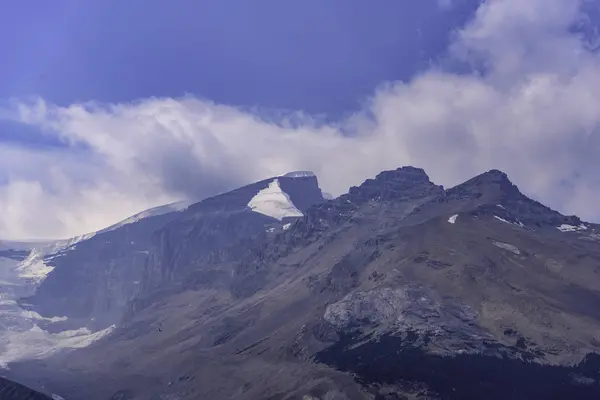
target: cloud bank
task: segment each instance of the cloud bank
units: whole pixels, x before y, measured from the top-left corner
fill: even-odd
[[[432,68],[409,82],[388,83],[377,89],[361,111],[337,123],[324,123],[305,115],[240,109],[196,98],[152,98],[128,104],[74,104],[64,108],[43,101],[16,102],[2,112],[3,117],[39,128],[64,142],[64,147],[34,149],[0,144],[0,237],[12,239],[66,237],[102,228],[139,210],[183,198],[198,199],[256,180],[294,170],[313,170],[326,191],[338,194],[383,170],[409,164],[425,168],[434,182],[450,186],[491,168],[503,169],[524,192],[565,213],[575,213],[589,220],[600,220],[600,94],[600,57],[593,47],[597,40],[594,19],[583,13],[583,6],[598,5],[597,0],[488,0],[481,5],[473,21],[458,31],[449,52],[453,60],[472,65],[479,73],[459,74]]]

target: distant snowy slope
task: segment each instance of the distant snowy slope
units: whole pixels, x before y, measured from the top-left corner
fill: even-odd
[[[137,222],[143,219],[168,213],[185,210],[193,202],[189,201],[182,201],[148,209],[136,214],[124,220],[99,231],[80,235],[68,239],[42,242],[42,241],[21,242],[13,241],[0,241],[0,256],[2,256],[2,252],[12,252],[15,254],[27,254],[22,252],[29,252],[18,265],[16,270],[21,278],[29,279],[36,284],[40,284],[45,278],[54,268],[47,263],[67,251],[74,249],[76,244],[86,240],[90,239],[98,234],[114,230],[126,225]]]
[[[156,207],[143,211],[115,224],[97,232],[100,233],[111,231],[121,227],[128,224],[134,223],[142,219],[165,214],[167,213],[174,212],[183,211],[192,204],[196,201],[182,201]]]
[[[110,333],[114,327],[109,326],[100,330],[93,330],[84,325],[83,321],[79,322],[58,314],[55,316],[45,317],[33,310],[26,310],[22,308],[28,306],[18,300],[35,293],[53,270],[57,261],[73,255],[78,260],[75,249],[83,245],[82,252],[86,252],[88,242],[103,233],[115,231],[125,226],[139,222],[148,218],[183,210],[189,206],[190,202],[178,202],[146,210],[100,231],[88,233],[64,240],[44,241],[0,241],[0,368],[7,368],[10,362],[26,359],[42,358],[62,349],[70,349],[84,347]],[[96,253],[89,257],[99,257]]]
[[[75,244],[93,237],[95,233],[88,234],[80,235],[69,239],[39,244],[32,247],[29,254],[26,259],[19,263],[16,269],[21,278],[29,279],[38,285],[54,269],[45,262],[50,260],[61,252],[73,247]]]

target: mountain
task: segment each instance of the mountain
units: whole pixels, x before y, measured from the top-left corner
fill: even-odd
[[[63,258],[72,259],[70,253],[76,250],[79,243],[85,243],[96,235],[117,230],[121,227],[143,219],[169,213],[175,214],[186,207],[186,203],[175,203],[147,210],[99,232],[94,232],[63,240],[17,242],[0,240],[0,366],[5,368],[12,362],[22,359],[41,358],[63,349],[70,349],[84,347],[111,331],[113,327],[100,320],[96,322],[86,319],[68,318],[62,315],[45,317],[36,312],[31,305],[24,304],[19,300],[33,295],[41,284],[55,268],[56,261]],[[93,253],[88,253],[89,257],[94,257]]]
[[[290,221],[302,216],[302,210],[323,201],[316,177],[312,173],[300,171],[261,181],[194,204],[177,203],[149,210],[94,234],[61,252],[46,258],[46,263],[52,270],[33,296],[22,299],[21,305],[47,318],[66,317],[65,321],[53,324],[52,329],[76,329],[84,325],[94,331],[104,329],[118,322],[131,300],[159,284],[166,284],[180,278],[187,278],[186,273],[194,267],[189,261],[201,254],[215,261],[221,257],[235,257],[236,249],[233,244],[256,235],[263,236],[285,228]]]
[[[178,202],[157,207],[143,211],[109,227],[103,229],[97,232],[93,232],[62,240],[54,240],[21,242],[0,240],[0,258],[9,259],[20,262],[16,269],[18,277],[29,281],[29,283],[35,286],[40,284],[54,268],[52,260],[58,257],[64,256],[68,251],[73,250],[78,243],[88,240],[98,234],[115,230],[125,225],[137,222],[143,219],[183,210],[191,203],[187,202]]]
[[[56,392],[73,399],[432,399],[594,399],[600,396],[600,313],[600,226],[555,211],[525,196],[502,171],[490,170],[448,190],[434,184],[421,168],[405,167],[382,173],[330,201],[306,201],[306,209],[289,205],[293,185],[302,194],[315,185],[307,180],[305,189],[280,176],[197,203],[153,234],[139,288],[113,332],[85,348],[35,361],[10,364],[12,373],[34,376]]]
[[[24,386],[1,377],[0,378],[0,399],[5,400],[52,400],[52,398],[42,394],[34,391]]]

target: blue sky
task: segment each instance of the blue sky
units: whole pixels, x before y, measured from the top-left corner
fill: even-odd
[[[600,167],[599,114],[589,106],[597,101],[593,83],[600,82],[598,55],[590,49],[598,44],[597,0],[491,0],[480,6],[480,0],[293,0],[180,0],[168,2],[156,0],[57,0],[50,2],[23,0],[4,7],[0,19],[0,162],[0,238],[63,237],[98,229],[142,209],[181,198],[198,198],[291,169],[315,169],[325,189],[338,194],[381,170],[407,164],[424,167],[436,182],[449,186],[491,167],[506,170],[528,193],[561,210],[600,219],[591,199],[600,195],[599,180],[592,172]],[[472,74],[467,65],[483,67],[484,75]],[[571,28],[583,25],[585,40]]]
[[[406,0],[354,1],[206,0],[202,1],[182,0],[167,2],[160,0],[92,0],[88,1],[58,0],[47,2],[25,0],[4,5],[0,20],[0,47],[4,61],[0,66],[0,75],[5,83],[0,88],[0,98],[36,95],[58,105],[85,101],[120,102],[153,96],[177,97],[189,93],[227,104],[293,109],[336,116],[357,109],[381,82],[409,78],[445,52],[452,30],[462,26],[468,17],[472,17],[475,7],[441,8],[437,0],[411,1]]]

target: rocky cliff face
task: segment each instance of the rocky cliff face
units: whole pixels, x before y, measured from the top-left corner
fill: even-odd
[[[323,201],[316,177],[308,173],[299,173],[261,181],[192,205],[183,210],[137,218],[103,231],[55,256],[47,263],[54,268],[33,296],[22,300],[23,305],[47,317],[68,317],[53,329],[76,329],[84,325],[96,330],[105,328],[119,321],[133,299],[139,298],[138,304],[157,287],[165,288],[169,285],[216,282],[222,274],[218,266],[230,260],[238,259],[252,241],[281,230],[309,207]],[[248,205],[256,195],[271,187],[271,191],[253,203],[258,210],[254,210]],[[294,207],[294,211],[284,207]]]
[[[149,261],[144,271],[142,291],[130,305],[126,317],[156,300],[162,291],[207,288],[219,289],[229,285],[233,275],[232,265],[255,247],[289,228],[307,209],[324,201],[315,176],[309,173],[291,173],[280,177],[264,180],[206,200],[192,206],[178,219],[155,232]]]
[[[552,210],[524,196],[500,171],[491,170],[447,191],[431,182],[422,169],[407,167],[382,173],[338,198],[309,207],[301,217],[284,217],[296,212],[288,208],[276,218],[265,215],[268,208],[247,199],[261,193],[275,203],[281,202],[270,180],[191,207],[184,217],[167,225],[154,235],[152,258],[147,264],[143,294],[123,325],[94,346],[44,361],[45,365],[21,366],[42,375],[49,365],[63,370],[62,380],[79,382],[68,394],[84,396],[91,385],[98,390],[94,398],[161,398],[274,399],[327,398],[335,395],[353,399],[430,398],[490,399],[567,397],[597,398],[600,391],[599,360],[593,355],[600,350],[600,314],[596,311],[600,295],[600,227]]]
[[[116,229],[98,234],[87,240],[82,241],[47,260],[46,264],[55,269],[46,278],[33,296],[23,299],[21,304],[47,317],[66,317],[69,318],[54,329],[76,329],[86,324],[94,329],[102,329],[114,323],[121,315],[123,309],[139,290],[145,268],[148,262],[152,233],[169,222],[179,217],[177,211],[166,214],[143,219],[134,223],[126,224]]]

